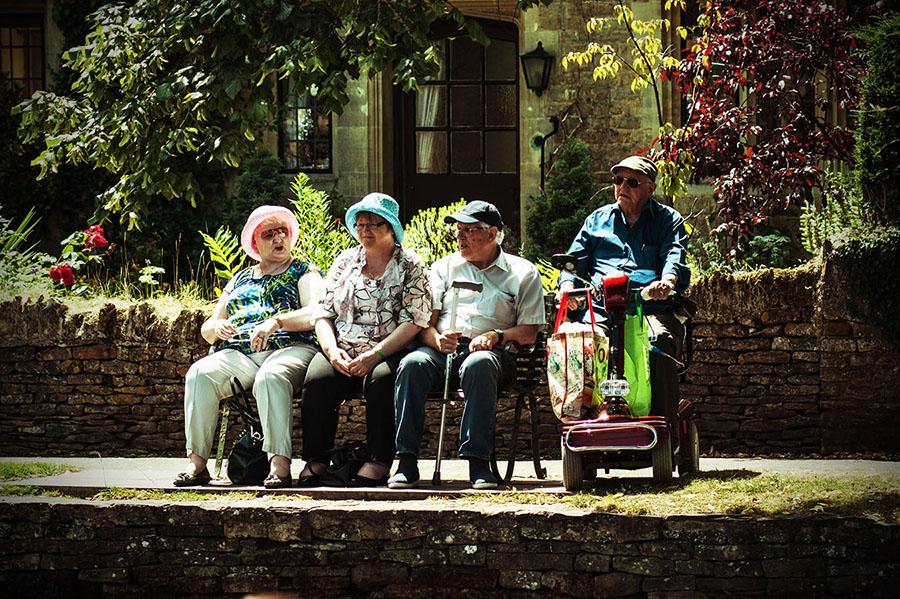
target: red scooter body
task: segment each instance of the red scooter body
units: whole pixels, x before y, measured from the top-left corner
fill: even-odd
[[[652,467],[654,481],[670,481],[676,466],[680,475],[699,470],[699,439],[691,402],[680,401],[675,422],[668,422],[665,416],[651,415],[640,417],[631,416],[623,397],[607,395],[598,418],[565,422],[562,429],[561,446],[563,469],[563,480],[566,490],[573,491],[581,489],[585,479],[595,477],[597,469],[637,469]],[[610,342],[608,380],[624,379],[624,327],[628,305],[633,293],[629,288],[629,276],[622,273],[605,277],[601,285],[608,322],[608,333]]]

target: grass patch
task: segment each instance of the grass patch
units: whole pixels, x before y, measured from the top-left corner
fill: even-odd
[[[218,500],[235,501],[243,501],[257,499],[258,495],[252,492],[205,493],[193,491],[181,491],[167,492],[163,490],[151,489],[133,489],[113,487],[104,490],[93,496],[92,500],[106,501],[113,500],[161,500],[173,502],[212,501]]]
[[[30,496],[53,497],[62,497],[61,493],[57,491],[43,490],[33,486],[19,485],[0,485],[0,497],[17,497]]]
[[[14,463],[0,462],[0,480],[4,481],[11,480],[16,480],[57,475],[70,471],[74,472],[81,469],[70,465],[35,462],[22,463],[18,462]]]
[[[662,486],[643,482],[628,483],[599,481],[592,490],[565,496],[546,493],[512,491],[489,495],[473,494],[463,495],[463,500],[507,504],[564,505],[582,509],[630,515],[652,515],[657,516],[719,514],[758,516],[804,516],[817,515],[865,517],[888,523],[900,523],[900,478],[872,476],[862,477],[802,477],[777,474],[758,474],[745,471],[703,473]]]

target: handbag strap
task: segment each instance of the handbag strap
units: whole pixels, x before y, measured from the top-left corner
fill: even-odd
[[[247,400],[245,391],[238,378],[234,376],[230,382],[232,390],[232,396],[229,401],[231,407],[239,412],[246,426],[252,426],[259,427],[260,421]]]
[[[568,312],[568,305],[569,290],[562,291],[562,293],[553,331],[555,334],[566,317]],[[587,308],[590,315],[592,330],[596,329],[596,319],[594,311],[590,288],[586,288],[585,292],[587,304]]]

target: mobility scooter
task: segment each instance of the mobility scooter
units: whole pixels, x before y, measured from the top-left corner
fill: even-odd
[[[629,274],[618,273],[604,277],[599,286],[578,278],[587,287],[569,291],[569,297],[579,293],[589,298],[591,293],[602,293],[607,319],[609,347],[606,379],[597,382],[603,401],[597,408],[597,416],[587,419],[563,420],[561,443],[564,488],[569,492],[582,489],[585,479],[595,479],[597,470],[624,469],[632,470],[652,467],[653,480],[659,482],[670,481],[676,468],[680,476],[699,471],[699,437],[691,402],[681,399],[673,422],[661,415],[632,416],[625,398],[630,388],[625,375],[625,318],[643,318],[641,308],[641,289],[655,278],[655,272],[638,270]],[[692,347],[689,317],[691,310],[681,309],[686,331],[681,361],[654,349],[666,359],[674,359],[679,366],[679,376],[685,372],[689,364]],[[559,253],[553,257],[553,265],[575,275],[575,257]]]

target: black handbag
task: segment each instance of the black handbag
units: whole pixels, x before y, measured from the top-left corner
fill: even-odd
[[[368,452],[365,444],[361,442],[353,442],[332,449],[323,454],[329,458],[329,466],[320,478],[322,486],[343,487],[348,485],[350,480],[368,459]]]
[[[247,401],[245,393],[236,377],[232,382],[233,397],[229,400],[231,408],[238,411],[245,426],[234,445],[229,454],[227,464],[227,474],[229,479],[234,485],[249,486],[261,485],[268,474],[269,468],[267,454],[262,450],[263,440],[263,433],[260,420]]]

